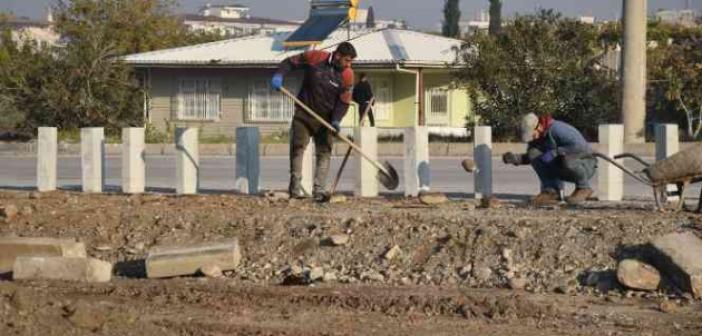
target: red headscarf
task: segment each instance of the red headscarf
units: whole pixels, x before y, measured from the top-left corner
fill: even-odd
[[[550,115],[546,115],[544,116],[540,116],[539,118],[538,125],[541,130],[541,137],[550,128],[552,124],[554,119]]]

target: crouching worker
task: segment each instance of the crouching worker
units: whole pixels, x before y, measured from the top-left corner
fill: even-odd
[[[299,99],[333,127],[338,134],[340,130],[340,124],[348,109],[352,96],[351,91],[354,81],[351,65],[357,54],[353,45],[347,42],[341,42],[333,53],[318,50],[308,51],[301,54],[289,57],[281,62],[271,82],[272,88],[278,90],[282,89],[284,76],[292,71],[301,70],[305,72],[301,88],[298,94]],[[307,114],[300,106],[296,106],[291,127],[290,150],[290,177],[289,192],[291,198],[301,198],[305,196],[301,183],[303,154],[311,138],[314,139],[316,151],[316,164],[312,196],[319,201],[327,199],[326,182],[331,160],[332,146],[334,133],[325,127],[313,117]]]
[[[574,127],[564,122],[553,119],[549,116],[539,117],[532,113],[525,116],[522,121],[522,140],[528,143],[527,153],[519,155],[509,152],[503,155],[503,162],[507,164],[520,165],[531,165],[537,174],[541,184],[541,192],[532,199],[532,204],[536,206],[552,205],[559,202],[561,193],[564,187],[564,182],[575,183],[576,190],[565,200],[570,204],[582,203],[594,193],[589,183],[595,173],[597,166],[597,159],[592,156],[592,149],[581,133]]]

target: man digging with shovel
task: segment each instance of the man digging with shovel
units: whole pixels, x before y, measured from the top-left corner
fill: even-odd
[[[334,128],[337,134],[340,130],[340,122],[346,114],[352,98],[351,89],[354,82],[354,76],[351,66],[357,55],[356,51],[352,44],[347,42],[341,42],[333,53],[317,50],[308,51],[288,58],[281,62],[276,73],[272,78],[271,85],[275,89],[280,91],[283,87],[283,78],[287,73],[297,70],[304,70],[304,77],[301,89],[297,96],[300,101],[309,107]],[[314,184],[312,195],[316,201],[323,201],[329,198],[326,191],[327,177],[330,165],[333,139],[334,134],[317,120],[304,111],[297,103],[291,127],[290,152],[290,182],[288,190],[291,198],[303,198],[306,194],[301,185],[303,155],[310,138],[314,139],[316,150],[316,162]]]

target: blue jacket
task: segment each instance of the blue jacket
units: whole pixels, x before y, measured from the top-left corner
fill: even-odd
[[[535,148],[544,153],[540,159],[546,162],[552,161],[556,156],[561,155],[586,154],[592,153],[592,149],[590,145],[576,128],[562,121],[554,120],[551,125],[541,138],[531,141],[528,145],[528,149]]]

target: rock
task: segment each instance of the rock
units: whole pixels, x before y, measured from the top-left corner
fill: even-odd
[[[350,236],[346,234],[336,234],[338,235],[333,235],[329,237],[326,239],[327,243],[333,246],[342,246],[347,245],[350,239]]]
[[[442,204],[448,202],[448,198],[442,193],[432,192],[420,192],[419,197],[420,202],[427,205],[437,205]]]
[[[617,273],[617,280],[623,285],[631,289],[652,291],[657,289],[660,283],[661,279],[659,272],[652,266],[637,260],[631,259],[626,259],[619,262]]]
[[[0,239],[0,268],[0,273],[4,273],[11,272],[16,258],[21,256],[52,257],[87,257],[85,244],[69,239],[38,238],[16,237],[4,237]]]
[[[274,201],[275,202],[280,201],[289,200],[289,194],[286,192],[276,191],[272,191],[268,190],[270,191],[265,191],[261,193],[261,195],[270,201]]]
[[[524,279],[520,277],[513,277],[515,278],[510,278],[508,281],[509,288],[515,290],[522,290],[526,287],[527,283],[528,282]]]
[[[462,267],[458,272],[459,276],[460,276],[465,279],[471,275],[472,267],[471,263],[467,265]]]
[[[81,301],[64,307],[64,316],[76,327],[90,330],[95,332],[101,329],[107,320],[107,314],[101,309],[96,309],[96,307],[92,307],[84,302]]]
[[[652,243],[653,249],[652,264],[669,278],[680,288],[691,293],[697,298],[702,297],[702,241],[696,235],[691,232],[674,233],[655,239]]]
[[[220,278],[224,276],[222,270],[219,266],[215,265],[208,265],[204,266],[199,269],[199,273],[209,278]]]
[[[375,271],[368,271],[361,274],[361,280],[366,280],[376,282],[383,282],[385,281],[385,277],[381,274]]]
[[[90,258],[60,257],[18,257],[13,267],[13,280],[61,280],[74,281],[97,282],[109,282],[112,274],[112,263]]]
[[[341,194],[334,194],[329,197],[329,203],[332,204],[345,203],[348,201],[346,196]]]
[[[389,249],[384,253],[383,258],[389,261],[395,258],[402,253],[402,251],[398,245],[395,245]]]
[[[0,218],[3,218],[7,220],[11,220],[15,218],[19,213],[19,212],[16,206],[11,204],[9,204],[2,207],[0,207]]]
[[[137,251],[141,251],[145,249],[145,243],[141,242],[134,244],[134,249],[139,250]]]
[[[238,240],[235,238],[225,242],[217,243],[207,243],[189,246],[163,247],[155,247],[150,250],[146,262],[146,272],[148,278],[156,278],[169,277],[194,274],[204,266],[218,266],[222,270],[232,270],[239,266],[241,255]]]
[[[664,300],[659,304],[658,308],[661,312],[668,313],[672,313],[676,311],[678,307],[678,305],[671,301],[668,300]]]
[[[112,250],[112,247],[108,245],[99,245],[94,247],[94,250],[101,252],[104,252]]]
[[[489,267],[476,267],[478,268],[473,268],[472,273],[473,273],[473,277],[480,282],[485,283],[489,281],[492,276],[493,272],[492,271]]]
[[[466,172],[472,173],[476,172],[477,168],[475,163],[474,160],[470,159],[466,159],[461,162],[461,165]]]
[[[337,280],[336,274],[333,272],[328,272],[324,274],[322,281],[325,282],[336,282]]]
[[[323,279],[324,275],[324,271],[322,267],[313,267],[309,272],[308,278],[310,282],[314,282]]]
[[[502,206],[502,202],[494,196],[489,196],[491,197],[486,197],[481,199],[480,204],[480,208],[487,209],[496,209],[501,207]]]

